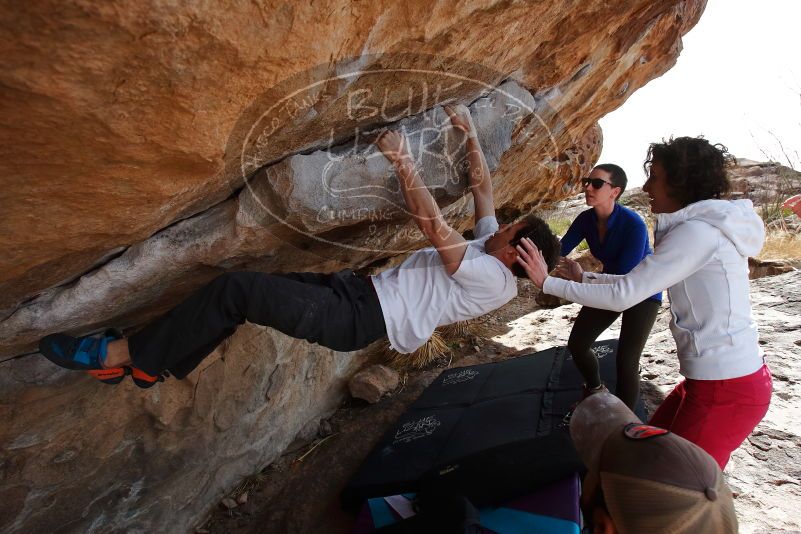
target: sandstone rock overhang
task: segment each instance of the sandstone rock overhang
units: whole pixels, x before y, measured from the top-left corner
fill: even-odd
[[[496,174],[499,208],[562,196],[562,186],[598,153],[600,138],[594,123],[649,80],[664,73],[675,61],[681,46],[680,37],[698,20],[705,2],[620,2],[585,2],[580,9],[558,2],[534,5],[489,2],[481,8],[439,3],[431,12],[430,6],[330,3],[323,9],[297,4],[282,11],[257,4],[235,6],[219,17],[213,4],[178,7],[143,2],[122,10],[97,3],[38,2],[18,5],[3,17],[4,54],[0,82],[6,106],[0,138],[5,149],[0,162],[3,197],[0,227],[0,318],[7,318],[33,299],[51,296],[54,288],[70,286],[130,248],[145,247],[146,240],[187,218],[200,215],[213,219],[223,201],[243,186],[239,154],[230,148],[244,133],[237,128],[253,119],[254,103],[291,86],[316,84],[304,113],[279,117],[268,144],[254,155],[259,167],[320,146],[328,139],[346,140],[356,128],[377,127],[386,116],[349,114],[348,100],[356,91],[368,89],[384,97],[385,108],[393,119],[409,113],[407,88],[417,85],[411,92],[416,104],[426,98],[470,103],[478,96],[475,86],[443,87],[434,95],[425,72],[446,72],[493,86],[511,78],[547,105],[551,114],[540,117],[557,135],[535,137],[505,156]],[[157,312],[157,302],[179,298],[156,292],[139,317]],[[31,346],[5,340],[0,350],[5,356]],[[237,264],[219,255],[211,264],[215,267]],[[264,260],[265,269],[295,268]],[[270,255],[270,244],[247,257]],[[320,261],[300,261],[298,268],[314,268]],[[369,75],[336,76],[348,69]],[[74,322],[71,327],[86,330],[93,325]],[[111,307],[112,317],[122,313],[124,307]],[[364,264],[375,258],[350,258]]]
[[[373,260],[403,253],[423,239],[409,219],[392,167],[375,146],[360,137],[337,145],[287,157],[250,175],[237,195],[197,215],[185,219],[134,246],[68,285],[53,288],[22,306],[0,323],[0,355],[10,356],[33,347],[42,335],[55,331],[74,331],[86,333],[110,324],[128,328],[142,321],[148,308],[174,286],[183,291],[188,279],[201,280],[217,270],[243,263],[248,258],[270,257],[285,270],[300,267],[297,256],[288,249],[299,239],[310,241],[309,250],[330,249],[327,261],[347,265],[349,259]],[[465,196],[467,190],[465,136],[450,127],[447,114],[439,106],[394,123],[392,127],[405,133],[425,183],[442,205],[460,221],[470,209]],[[515,144],[526,145],[532,117],[544,114],[548,109],[517,83],[509,80],[462,109],[471,113],[491,171],[496,170],[504,154]],[[344,230],[348,233],[331,236],[331,230]]]
[[[45,1],[4,4],[0,18],[0,106],[0,360],[0,530],[14,532],[81,530],[189,531],[229,486],[273,461],[297,436],[313,434],[314,424],[339,405],[347,379],[364,360],[363,354],[337,353],[246,324],[186,379],[141,392],[128,382],[112,389],[78,373],[62,372],[32,352],[38,335],[60,329],[83,333],[109,325],[138,326],[220,272],[236,268],[327,271],[345,267],[364,267],[423,243],[404,213],[390,210],[389,218],[374,220],[375,209],[398,204],[387,186],[378,199],[359,199],[339,208],[301,177],[331,162],[331,194],[352,189],[347,165],[371,152],[359,151],[356,133],[414,121],[437,121],[443,101],[473,106],[510,82],[526,93],[536,111],[516,122],[482,126],[482,141],[492,148],[496,208],[507,217],[568,194],[600,153],[601,134],[596,121],[675,63],[683,35],[698,21],[705,3],[701,0],[613,0],[473,3],[421,2],[229,3]],[[460,231],[468,229],[473,209],[460,177],[441,172],[429,177],[446,216]],[[308,99],[269,118],[269,143],[249,133],[273,101],[284,99],[288,89],[312,86]],[[373,160],[358,168],[367,178],[391,182]],[[460,85],[437,83],[443,74],[480,82]],[[375,101],[353,99],[368,89]]]

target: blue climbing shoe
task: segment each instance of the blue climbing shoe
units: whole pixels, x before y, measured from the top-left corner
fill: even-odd
[[[87,371],[104,369],[102,364],[106,356],[108,343],[117,338],[112,336],[89,336],[78,338],[61,333],[47,335],[39,343],[40,352],[49,360],[58,366],[69,369]]]

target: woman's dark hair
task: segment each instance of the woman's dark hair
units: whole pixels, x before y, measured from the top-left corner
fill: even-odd
[[[736,160],[722,144],[712,144],[701,136],[672,138],[661,143],[650,143],[646,160],[643,165],[647,176],[652,163],[658,163],[665,169],[669,195],[683,206],[705,199],[720,198],[730,190],[727,167],[735,164]]]
[[[594,166],[594,168],[604,171],[610,174],[610,182],[616,187],[622,188],[620,193],[615,200],[618,201],[627,187],[627,176],[624,170],[620,166],[609,163],[605,163]]]
[[[510,242],[510,246],[517,246],[523,238],[530,238],[536,246],[542,253],[547,265],[549,271],[555,268],[559,258],[561,250],[561,244],[546,222],[539,217],[534,215],[529,215],[523,221],[526,225],[516,232],[515,236]],[[515,262],[512,266],[511,270],[516,277],[523,278],[527,277],[525,270],[519,263]]]

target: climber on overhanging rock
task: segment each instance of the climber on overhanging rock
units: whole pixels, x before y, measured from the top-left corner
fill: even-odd
[[[469,186],[475,201],[475,240],[467,241],[447,224],[436,202],[419,175],[404,136],[394,131],[383,132],[374,143],[395,168],[405,203],[414,220],[433,247],[414,252],[402,264],[371,277],[356,276],[351,270],[329,273],[291,273],[229,272],[220,276],[127,339],[108,332],[103,335],[77,338],[61,333],[49,335],[40,341],[40,353],[62,368],[87,371],[105,383],[118,384],[129,373],[139,387],[151,387],[167,370],[179,379],[187,375],[244,321],[272,327],[286,334],[339,351],[354,351],[387,336],[393,349],[408,354],[426,343],[436,327],[475,318],[498,308],[517,295],[515,276],[525,277],[515,246],[524,238],[530,238],[542,252],[550,269],[558,259],[560,244],[545,222],[535,216],[499,227],[494,212],[492,185],[487,165],[468,109],[461,105],[456,110],[446,107],[453,128],[466,134]]]

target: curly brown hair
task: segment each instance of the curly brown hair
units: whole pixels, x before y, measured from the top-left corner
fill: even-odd
[[[729,153],[727,148],[721,144],[712,144],[701,136],[672,138],[661,143],[651,143],[643,167],[648,176],[651,164],[656,162],[662,166],[666,172],[669,195],[684,206],[705,199],[720,198],[731,189],[727,171],[728,167],[736,164],[736,158]]]

